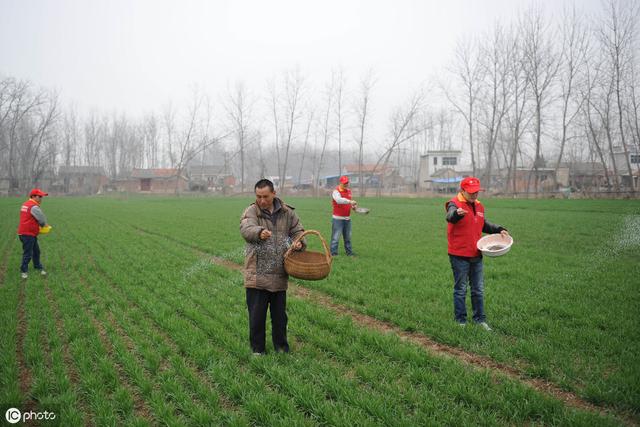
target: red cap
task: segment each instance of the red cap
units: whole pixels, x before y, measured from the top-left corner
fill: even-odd
[[[349,183],[349,179],[348,176],[341,176],[339,180],[339,182],[343,184],[347,184]]]
[[[475,193],[479,191],[483,191],[483,190],[480,185],[480,181],[478,178],[474,177],[465,177],[461,182],[460,187],[465,191],[469,193]]]
[[[48,196],[48,193],[44,192],[41,190],[37,188],[33,188],[35,189],[32,189],[29,195],[30,197],[37,196]]]

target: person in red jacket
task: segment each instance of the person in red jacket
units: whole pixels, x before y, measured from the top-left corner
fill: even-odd
[[[345,251],[348,256],[354,256],[351,243],[351,223],[350,218],[351,210],[357,206],[356,200],[352,200],[352,194],[349,188],[349,178],[346,176],[341,176],[339,180],[339,184],[332,193],[332,204],[333,208],[332,221],[332,235],[330,245],[330,251],[332,256],[337,256],[340,236],[343,235]]]
[[[28,268],[29,262],[33,259],[34,268],[39,271],[42,276],[47,274],[41,263],[40,256],[40,249],[38,243],[37,237],[40,231],[40,227],[44,227],[47,223],[46,217],[40,207],[43,197],[49,195],[36,187],[30,193],[30,199],[23,203],[20,214],[20,221],[18,229],[19,238],[22,243],[23,250],[23,254],[21,266],[21,276],[24,280],[28,278]]]
[[[483,299],[483,288],[484,284],[482,255],[476,245],[483,233],[493,234],[497,232],[508,236],[508,231],[503,227],[487,221],[484,214],[484,207],[478,199],[478,193],[482,190],[479,179],[475,177],[467,177],[462,180],[460,192],[445,204],[446,210],[448,249],[449,256],[454,278],[454,289],[453,296],[455,320],[463,327],[466,323],[467,313],[465,304],[467,283],[471,281],[471,298],[474,322],[480,325],[486,330],[492,330],[486,322]]]

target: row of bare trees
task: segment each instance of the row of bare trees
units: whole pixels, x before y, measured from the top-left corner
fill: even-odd
[[[472,174],[481,174],[487,187],[516,192],[516,171],[529,167],[532,189],[538,191],[538,169],[551,167],[557,169],[565,162],[598,162],[604,167],[608,187],[615,191],[629,185],[635,191],[633,179],[622,181],[637,172],[639,164],[631,163],[629,154],[640,148],[638,22],[640,3],[629,0],[607,0],[598,16],[587,17],[575,8],[554,20],[537,7],[522,12],[515,23],[496,24],[490,31],[460,40],[440,91],[417,88],[395,106],[391,105],[387,120],[381,119],[375,72],[369,71],[352,81],[343,69],[333,70],[324,83],[315,84],[295,68],[269,80],[264,91],[253,91],[241,81],[229,87],[226,93],[214,98],[196,87],[181,107],[171,103],[138,119],[121,113],[87,112],[79,113],[73,108],[61,108],[58,94],[11,77],[0,78],[0,179],[6,179],[12,192],[24,191],[61,165],[100,166],[113,178],[125,176],[134,168],[171,167],[183,174],[190,163],[210,164],[215,156],[223,157],[226,171],[237,176],[239,191],[247,191],[256,178],[273,175],[281,185],[292,175],[294,183],[309,182],[319,194],[318,182],[323,175],[339,175],[346,163],[358,163],[360,194],[365,195],[363,164],[375,164],[374,172],[384,177],[389,165],[399,167],[407,163],[403,177],[417,187],[419,156],[429,149],[463,149],[470,159]],[[377,193],[392,187],[392,182],[379,179]],[[495,170],[506,178],[494,182]]]
[[[161,116],[151,113],[138,120],[133,120],[125,114],[100,114],[93,111],[80,120],[74,108],[60,109],[58,94],[33,86],[30,82],[4,77],[0,82],[0,179],[7,180],[10,193],[19,193],[39,183],[44,176],[53,177],[57,166],[94,166],[103,168],[112,179],[125,175],[134,168],[173,167],[181,174],[189,162],[204,150],[216,144],[219,139],[212,134],[213,116],[208,98],[196,89],[186,110],[180,115],[171,104],[163,108]]]
[[[482,36],[461,40],[456,48],[454,60],[448,68],[448,75],[454,78],[449,85],[441,84],[445,96],[461,118],[466,129],[465,136],[473,173],[480,173],[490,187],[494,168],[506,170],[506,179],[502,182],[503,190],[516,191],[516,169],[527,167],[532,170],[530,185],[538,191],[538,169],[544,166],[558,169],[563,162],[599,162],[604,169],[608,187],[619,191],[622,185],[621,176],[628,175],[626,184],[631,191],[637,190],[631,175],[638,174],[640,164],[631,165],[629,154],[640,150],[638,103],[640,59],[638,29],[640,3],[629,0],[606,0],[597,16],[587,16],[573,7],[556,19],[548,18],[541,9],[535,7],[521,13],[517,21],[509,25],[496,24],[491,30]]]
[[[55,160],[56,152],[53,146],[53,129],[60,116],[58,101],[58,95],[54,92],[43,90],[36,90],[27,82],[8,78],[0,80],[0,154],[0,168],[5,172],[10,185],[17,188],[21,182],[37,180],[45,172],[47,164]]]

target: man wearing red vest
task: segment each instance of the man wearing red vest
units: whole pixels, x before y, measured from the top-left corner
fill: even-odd
[[[454,277],[454,289],[453,296],[455,320],[463,327],[466,323],[467,312],[465,303],[467,283],[471,281],[471,298],[474,322],[480,325],[486,330],[492,331],[486,321],[483,300],[483,268],[482,255],[476,245],[483,232],[491,234],[498,233],[508,235],[508,231],[504,227],[491,223],[485,219],[483,206],[478,199],[478,194],[481,190],[479,178],[467,177],[462,180],[460,192],[445,204],[447,225],[448,252]]]
[[[349,188],[349,178],[346,176],[341,176],[339,180],[339,184],[335,189],[332,194],[333,215],[332,216],[332,236],[330,246],[331,256],[337,256],[340,237],[342,234],[344,241],[345,251],[348,256],[356,255],[352,252],[351,239],[351,223],[350,218],[351,210],[357,206],[356,200],[352,200],[352,194]]]
[[[44,227],[47,223],[46,218],[40,207],[43,197],[49,195],[36,187],[30,193],[30,199],[22,205],[20,215],[20,221],[18,229],[18,234],[23,246],[23,254],[21,266],[21,276],[24,280],[28,278],[28,268],[29,262],[33,259],[34,268],[40,272],[43,276],[47,274],[42,265],[40,259],[40,249],[38,243],[37,237],[40,231],[40,227]]]

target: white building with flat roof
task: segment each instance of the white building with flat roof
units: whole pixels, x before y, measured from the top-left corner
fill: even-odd
[[[418,175],[418,189],[425,191],[446,191],[450,188],[457,188],[461,180],[468,173],[461,163],[462,150],[432,150],[420,156],[420,163]]]

